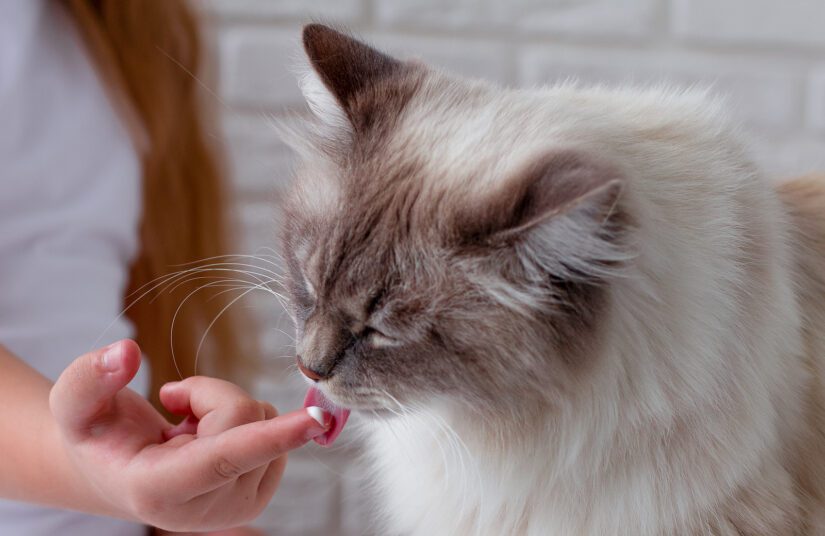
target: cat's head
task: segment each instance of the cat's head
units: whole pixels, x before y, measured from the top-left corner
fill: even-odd
[[[599,341],[601,320],[610,303],[610,281],[628,255],[623,240],[629,221],[622,206],[623,176],[612,164],[552,134],[555,125],[535,122],[535,99],[489,85],[450,76],[415,61],[399,61],[333,29],[313,24],[304,28],[303,41],[310,67],[301,83],[313,115],[290,140],[300,155],[292,192],[285,204],[283,247],[288,267],[288,287],[297,329],[297,361],[334,403],[356,409],[393,409],[397,403],[422,405],[444,399],[493,409],[520,400],[542,400],[564,396],[590,364],[589,352]]]

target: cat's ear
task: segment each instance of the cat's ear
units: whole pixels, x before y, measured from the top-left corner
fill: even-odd
[[[615,168],[593,157],[573,151],[560,151],[536,159],[509,180],[504,182],[504,188],[491,196],[480,218],[473,218],[478,226],[473,229],[474,241],[496,247],[515,247],[527,252],[547,267],[567,265],[585,266],[589,263],[611,263],[624,255],[621,242],[631,223],[621,202],[626,182]]]
[[[605,223],[616,214],[624,183],[617,171],[608,165],[593,158],[573,151],[564,151],[547,155],[535,160],[508,182],[502,200],[504,205],[503,218],[499,219],[491,237],[495,241],[516,240],[520,237],[551,221],[563,216],[580,220],[587,219],[596,224]]]
[[[405,67],[405,63],[386,55],[347,35],[320,24],[309,24],[303,28],[303,45],[311,67],[302,78],[301,83],[303,93],[312,111],[323,123],[336,127],[357,126],[365,113],[363,102],[358,102],[357,95],[377,82],[398,72]]]

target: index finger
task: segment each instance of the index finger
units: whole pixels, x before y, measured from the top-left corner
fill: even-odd
[[[274,460],[287,452],[303,445],[313,438],[326,432],[331,425],[332,416],[324,411],[318,420],[305,409],[302,409],[269,419],[238,426],[213,436],[199,437],[185,446],[191,449],[186,454],[186,463],[177,470],[180,475],[180,481],[193,482],[199,491],[194,496],[206,493]],[[317,408],[308,408],[318,416]]]

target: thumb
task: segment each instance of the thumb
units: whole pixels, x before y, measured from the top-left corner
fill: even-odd
[[[50,408],[58,424],[65,432],[78,436],[84,436],[95,422],[106,416],[111,407],[113,397],[131,381],[140,366],[140,351],[137,344],[130,340],[123,340],[79,357],[66,368],[51,389],[50,398]]]

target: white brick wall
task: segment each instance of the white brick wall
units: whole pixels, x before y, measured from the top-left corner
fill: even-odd
[[[823,65],[812,75],[809,88],[808,103],[810,113],[808,117],[810,126],[825,135],[825,65]]]
[[[367,8],[366,3],[361,0],[207,0],[198,0],[207,4],[209,9],[216,13],[223,19],[262,20],[271,21],[276,23],[283,20],[305,20],[310,17],[321,18],[342,22],[358,22]]]
[[[681,85],[712,85],[719,93],[732,96],[729,103],[738,118],[752,125],[786,131],[799,127],[803,104],[800,98],[800,88],[804,79],[798,61],[756,58],[740,54],[721,56],[710,52],[646,47],[639,49],[589,47],[551,44],[526,45],[519,56],[521,84],[534,85],[574,77],[586,82],[631,83],[639,84],[652,83],[664,80]]]
[[[446,2],[442,0],[407,0],[403,1],[379,1],[375,3],[376,20],[380,25],[394,28],[426,31],[433,29],[470,31],[476,33],[490,32],[504,36],[524,33],[532,35],[562,35],[578,37],[611,36],[626,38],[646,38],[656,31],[657,16],[661,6],[657,0],[601,0],[577,1],[515,0],[504,2],[497,0],[462,0]]]
[[[728,44],[781,44],[820,47],[825,46],[825,32],[822,25],[825,20],[825,8],[820,0],[674,0],[673,19],[675,33],[699,44],[709,41]]]
[[[224,137],[238,201],[237,220],[245,234],[236,251],[250,253],[277,246],[278,200],[289,177],[291,157],[271,128],[271,119],[301,108],[300,96],[291,71],[300,58],[299,39],[301,24],[314,19],[347,26],[380,47],[400,56],[415,56],[457,72],[512,85],[537,85],[575,76],[585,82],[659,82],[710,84],[728,96],[732,111],[749,129],[755,160],[770,174],[777,177],[825,168],[825,0],[447,0],[194,0],[204,10],[212,35],[219,76],[215,89],[222,117]],[[359,446],[344,443],[328,451],[312,445],[293,454],[282,487],[258,525],[274,535],[360,536],[369,533],[369,504],[358,479],[359,467],[351,462]],[[247,303],[259,314],[266,328],[263,343],[270,357],[257,388],[258,396],[272,400],[283,412],[301,405],[304,389],[293,373],[290,323],[273,297],[262,294]]]

